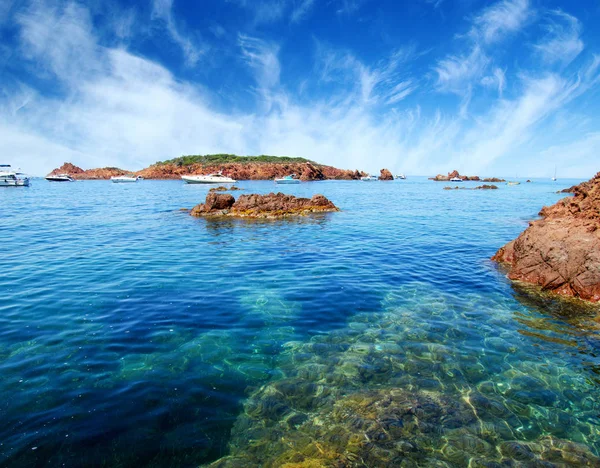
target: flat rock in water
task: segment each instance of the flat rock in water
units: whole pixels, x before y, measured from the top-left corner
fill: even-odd
[[[197,217],[232,217],[255,218],[276,218],[292,216],[301,216],[317,212],[332,212],[340,210],[332,202],[322,195],[315,195],[311,198],[301,198],[281,193],[270,193],[266,195],[251,194],[247,195],[241,195],[236,201],[232,195],[209,192],[204,203],[193,208],[190,214]]]

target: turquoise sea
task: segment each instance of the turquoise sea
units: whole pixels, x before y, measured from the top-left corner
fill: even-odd
[[[211,221],[196,219],[181,210],[203,201],[208,188],[175,181],[142,181],[134,185],[91,181],[61,184],[34,179],[30,188],[6,188],[0,191],[2,264],[0,279],[0,466],[183,466],[335,466],[600,466],[600,328],[596,309],[558,301],[512,285],[489,259],[498,248],[519,234],[543,207],[563,197],[555,192],[580,180],[538,180],[493,191],[443,191],[444,184],[417,178],[390,182],[329,181],[279,187],[268,181],[238,183],[245,193],[280,191],[306,197],[321,192],[341,208],[342,212],[282,221]]]

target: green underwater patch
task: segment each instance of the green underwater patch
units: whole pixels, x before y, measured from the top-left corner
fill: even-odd
[[[428,285],[416,283],[401,288],[383,299],[382,312],[358,314],[351,318],[346,329],[314,336],[307,342],[291,341],[284,344],[276,361],[283,377],[272,379],[250,395],[232,430],[228,455],[212,463],[210,467],[355,467],[400,466],[404,467],[599,466],[600,428],[597,417],[600,406],[598,389],[575,368],[560,343],[544,340],[533,342],[520,333],[514,314],[526,312],[500,295],[496,300],[475,295],[458,298],[434,290]]]

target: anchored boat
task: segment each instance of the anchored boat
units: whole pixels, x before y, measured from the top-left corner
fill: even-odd
[[[300,180],[295,178],[295,174],[291,174],[282,178],[277,178],[273,180],[278,184],[299,184]]]
[[[133,175],[125,175],[123,176],[112,176],[110,180],[114,183],[134,183],[138,181],[139,179],[140,178]]]
[[[230,177],[225,176],[220,172],[206,175],[200,175],[180,176],[184,181],[189,184],[228,184],[238,182]]]
[[[29,186],[30,182],[29,177],[22,173],[14,171],[10,165],[0,165],[0,186],[8,187],[11,186],[15,187],[18,186]]]
[[[70,176],[71,175],[65,174],[51,174],[46,177],[47,182],[48,181],[53,182],[75,182],[75,179]]]

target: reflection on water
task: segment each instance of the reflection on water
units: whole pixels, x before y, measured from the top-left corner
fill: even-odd
[[[557,200],[556,187],[542,181],[487,193],[476,191],[444,191],[440,185],[415,178],[397,183],[325,182],[285,187],[286,192],[301,196],[323,193],[343,209],[337,214],[281,220],[196,220],[178,209],[202,202],[207,190],[174,182],[145,182],[122,188],[102,181],[62,185],[39,181],[25,191],[3,191],[1,200],[5,222],[0,221],[0,242],[5,250],[0,286],[0,391],[5,397],[0,405],[0,466],[194,466],[213,463],[220,466],[482,466],[597,466],[599,446],[598,325],[596,311],[515,290],[488,260],[498,246],[515,237],[540,207]],[[241,187],[262,194],[273,190],[272,183],[246,182]]]

